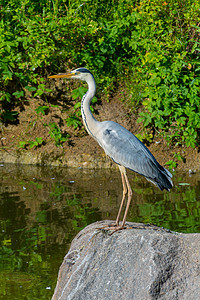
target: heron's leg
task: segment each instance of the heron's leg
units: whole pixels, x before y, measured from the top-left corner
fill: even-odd
[[[125,178],[126,171],[124,167],[123,166],[119,166],[119,169],[121,174],[123,189],[123,195],[120,206],[116,220],[116,225],[119,226],[119,220],[121,212],[124,202],[127,191],[126,179]]]
[[[122,226],[120,227],[124,228],[125,224],[128,211],[132,197],[132,191],[128,178],[126,174],[126,172],[124,172],[124,175],[126,183],[128,190],[128,198],[126,208],[123,219],[122,224]]]

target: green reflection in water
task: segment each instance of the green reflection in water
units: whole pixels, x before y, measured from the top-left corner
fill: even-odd
[[[6,165],[1,167],[0,180],[0,240],[1,244],[0,253],[0,299],[51,299],[56,282],[59,267],[69,248],[72,239],[80,230],[89,224],[102,219],[109,219],[114,220],[117,214],[122,194],[121,180],[118,170],[84,170],[60,168],[43,168],[31,166],[22,166]],[[129,172],[129,177],[134,193],[127,221],[150,223],[173,230],[183,232],[200,232],[200,174],[196,174],[190,177],[185,174],[174,174],[175,186],[171,192],[161,192],[141,177]]]
[[[188,187],[185,189],[184,187],[184,192],[180,192],[180,189],[176,189],[180,197],[181,195],[181,200],[176,198],[174,193],[171,195],[166,193],[162,199],[154,202],[146,202],[138,205],[138,216],[134,218],[134,221],[139,222],[150,223],[176,231],[180,232],[189,233],[200,232],[200,200],[199,193],[197,196],[197,191],[195,187]]]
[[[0,239],[1,243],[0,254],[0,299],[51,299],[56,282],[58,270],[64,256],[68,250],[72,238],[83,228],[87,225],[101,218],[98,208],[92,207],[91,202],[86,199],[83,204],[80,192],[73,187],[73,181],[68,180],[74,175],[66,172],[66,178],[60,170],[46,169],[32,167],[16,166],[8,165],[1,169],[0,192]]]

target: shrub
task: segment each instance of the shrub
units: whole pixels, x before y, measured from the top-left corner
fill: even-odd
[[[198,139],[200,122],[199,106],[200,102],[199,95],[200,62],[199,57],[199,37],[200,33],[199,20],[200,14],[198,1],[190,0],[175,1],[145,0],[136,1],[126,0],[103,0],[97,1],[87,0],[83,2],[79,0],[71,1],[62,0],[50,1],[43,0],[39,2],[32,0],[21,1],[11,0],[4,2],[0,12],[0,61],[1,85],[0,100],[1,106],[0,117],[3,122],[17,118],[17,113],[14,109],[18,104],[22,105],[28,93],[42,97],[49,92],[45,85],[44,80],[46,74],[61,72],[77,66],[86,66],[92,70],[98,83],[101,92],[107,95],[124,77],[129,83],[130,92],[133,96],[130,101],[133,107],[139,98],[145,109],[140,115],[139,120],[143,122],[143,126],[156,129],[171,142],[178,144],[182,143],[193,147],[199,143]]]

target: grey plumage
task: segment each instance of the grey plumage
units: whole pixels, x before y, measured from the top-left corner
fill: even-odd
[[[129,206],[132,196],[132,191],[126,174],[125,167],[144,176],[148,180],[157,186],[161,190],[165,189],[169,191],[172,188],[173,184],[171,179],[172,175],[169,171],[160,165],[145,145],[135,136],[129,131],[117,123],[110,121],[99,122],[95,119],[90,110],[90,103],[96,91],[96,87],[94,78],[91,72],[85,68],[79,68],[69,73],[50,76],[50,78],[66,78],[79,79],[87,82],[88,86],[88,91],[83,97],[81,105],[81,111],[84,124],[88,132],[99,144],[104,150],[107,155],[112,158],[113,161],[118,164],[121,173],[123,186],[123,195],[122,200],[116,221],[117,227],[124,228]],[[119,219],[127,190],[128,192],[128,200],[121,227],[119,225]]]
[[[155,158],[144,144],[135,136],[129,131],[117,123],[110,121],[102,122],[102,132],[99,132],[97,136],[97,140],[104,150],[108,156],[110,156],[116,163],[125,167],[142,175],[147,179],[156,185],[162,190],[165,189],[169,191],[172,187],[171,173],[160,165]]]

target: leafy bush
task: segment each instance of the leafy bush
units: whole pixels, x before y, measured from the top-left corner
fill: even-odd
[[[52,122],[48,124],[45,124],[43,125],[49,129],[49,134],[52,139],[53,140],[54,140],[56,146],[62,146],[63,143],[69,139],[69,134],[65,133],[62,133],[61,129],[59,128],[55,122]]]
[[[199,110],[200,104],[199,82],[200,84],[199,37],[200,27],[198,22],[199,14],[198,3],[194,1],[169,1],[161,3],[160,1],[143,1],[143,6],[137,8],[136,13],[140,15],[137,24],[139,35],[135,37],[135,31],[131,43],[135,51],[140,62],[135,65],[137,72],[141,73],[143,91],[141,96],[146,110],[140,114],[139,121],[143,121],[143,125],[158,128],[170,142],[181,143],[194,147],[199,142],[198,137],[200,125],[200,114]]]
[[[103,0],[97,1],[87,0],[83,2],[79,0],[69,1],[64,0],[50,1],[43,0],[39,2],[32,0],[21,1],[12,0],[4,2],[0,12],[0,80],[2,88],[0,95],[1,106],[0,119],[4,122],[18,116],[13,111],[17,105],[22,104],[28,94],[33,93],[33,96],[44,97],[50,90],[46,88],[44,80],[46,74],[61,72],[77,66],[86,66],[93,71],[101,92],[107,95],[124,78],[129,84],[131,94],[136,96],[131,98],[131,106],[140,99],[146,109],[140,114],[139,121],[143,122],[144,127],[154,128],[161,133],[171,142],[178,144],[182,143],[193,147],[199,143],[200,114],[199,109],[200,100],[199,96],[200,64],[199,55],[200,51],[199,42],[200,29],[199,24],[200,11],[198,1],[190,0],[167,1],[153,0],[142,0],[138,1],[126,0]],[[68,122],[79,126],[76,118]]]

